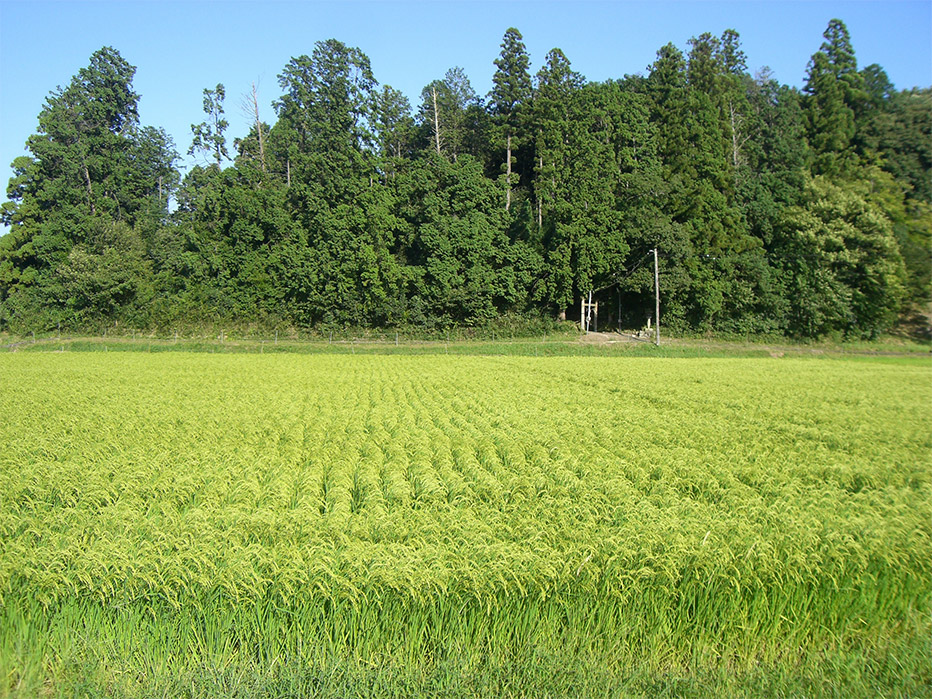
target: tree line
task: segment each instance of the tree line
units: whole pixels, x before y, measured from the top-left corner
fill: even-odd
[[[10,231],[0,239],[0,329],[124,327],[151,328],[232,322],[262,326],[444,327],[485,325],[503,317],[578,317],[578,300],[591,291],[604,307],[602,323],[640,328],[652,309],[652,270],[643,263],[649,249],[660,249],[663,323],[676,330],[870,338],[929,308],[932,234],[932,93],[929,88],[897,91],[878,64],[859,69],[845,25],[833,19],[810,62],[802,91],[779,84],[766,69],[750,76],[737,32],[693,37],[686,54],[670,43],[660,49],[647,74],[600,82],[586,81],[560,49],[551,50],[535,76],[520,31],[510,27],[504,35],[488,96],[477,95],[464,71],[455,67],[425,86],[413,108],[406,95],[376,81],[367,55],[334,39],[317,42],[311,54],[292,58],[279,75],[274,125],[260,120],[256,89],[243,99],[254,123],[228,150],[225,86],[204,89],[202,122],[193,125],[190,151],[202,162],[180,177],[177,148],[165,130],[140,124],[132,82],[135,69],[114,48],[101,48],[67,85],[49,94],[26,145],[29,155],[15,159],[1,218]]]

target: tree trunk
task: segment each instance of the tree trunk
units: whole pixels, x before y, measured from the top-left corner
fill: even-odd
[[[733,104],[729,103],[730,120],[731,124],[732,146],[732,155],[733,167],[737,169],[739,160],[739,154],[738,139],[735,108],[734,108]]]
[[[538,193],[538,224],[539,228],[542,228],[542,196]],[[541,155],[540,160],[540,172],[544,171],[543,170],[543,160]]]
[[[511,150],[511,137],[510,133],[507,138],[506,184],[506,211],[510,211],[511,193],[511,177],[512,173]]]
[[[96,215],[96,210],[93,201],[92,183],[89,175],[89,171],[86,162],[82,163],[85,178],[87,194],[88,203],[92,214]]]
[[[257,92],[255,83],[252,83],[252,104],[259,143],[260,159],[262,171],[264,174],[266,171],[266,162],[264,144],[264,137],[258,108],[257,97]]]
[[[434,124],[434,131],[436,148],[438,155],[441,155],[441,148],[439,124],[439,114],[437,104],[436,88],[432,86],[432,92]]]

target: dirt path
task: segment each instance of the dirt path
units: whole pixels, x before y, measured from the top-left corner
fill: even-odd
[[[615,332],[591,332],[581,335],[577,341],[582,344],[591,344],[598,345],[622,343],[627,344],[647,343],[652,342],[652,339],[647,337],[637,337],[632,334],[627,334]]]

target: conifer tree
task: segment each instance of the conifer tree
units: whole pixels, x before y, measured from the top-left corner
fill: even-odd
[[[468,78],[462,68],[454,67],[447,71],[443,80],[434,80],[422,90],[419,114],[422,144],[428,142],[432,149],[454,161],[467,149],[469,114],[471,109],[479,104],[479,100]]]
[[[74,323],[111,318],[121,312],[134,313],[144,306],[150,271],[142,229],[161,223],[167,211],[170,191],[176,179],[174,146],[163,130],[140,127],[137,107],[139,98],[131,83],[136,70],[111,46],[96,51],[66,86],[51,93],[39,115],[39,131],[26,141],[30,155],[17,158],[8,192],[12,203],[4,207],[3,218],[12,230],[0,239],[0,298],[7,323],[15,326],[19,317],[47,325],[62,321]]]
[[[532,86],[529,71],[529,58],[520,32],[514,28],[509,28],[504,35],[500,56],[494,62],[497,69],[493,76],[493,87],[490,93],[490,106],[496,125],[496,134],[505,151],[505,207],[508,211],[511,206],[513,186],[516,184],[513,177],[514,170],[513,153],[519,146],[524,145],[523,117],[532,95]],[[521,167],[527,169],[529,163],[521,163]]]
[[[817,53],[812,56],[808,67],[806,83],[804,87],[808,139],[815,156],[813,167],[814,173],[832,176],[849,174],[857,165],[858,161],[853,145],[856,129],[855,117],[857,108],[866,96],[863,91],[863,77],[858,73],[855,56],[847,29],[841,20],[832,19],[823,35],[825,40]]]

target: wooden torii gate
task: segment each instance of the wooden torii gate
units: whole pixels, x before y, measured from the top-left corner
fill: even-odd
[[[598,301],[592,302],[594,291],[590,290],[587,299],[584,295],[580,301],[580,325],[583,332],[588,333],[591,325],[594,332],[598,332]],[[655,303],[654,319],[655,327],[655,344],[659,346],[660,342],[660,311],[658,251],[656,247],[651,250],[644,256],[653,255],[654,269],[654,281]],[[595,291],[602,291],[618,284],[620,280],[617,280]],[[640,265],[639,261],[629,272],[629,275]]]
[[[594,291],[590,290],[587,301],[585,295],[581,299],[581,303],[580,322],[582,330],[588,334],[591,325],[594,332],[598,332],[598,301],[593,303],[592,299]]]

